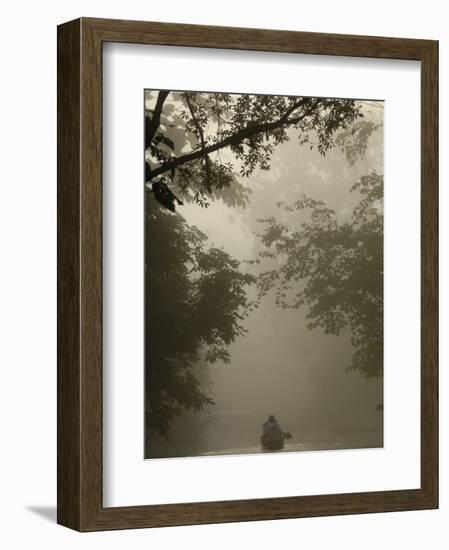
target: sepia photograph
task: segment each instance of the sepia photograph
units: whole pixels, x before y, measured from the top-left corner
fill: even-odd
[[[172,90],[144,90],[144,98],[144,304],[145,459],[149,459],[374,448],[383,448],[383,305],[384,265],[383,200],[384,102],[376,99],[313,97]]]

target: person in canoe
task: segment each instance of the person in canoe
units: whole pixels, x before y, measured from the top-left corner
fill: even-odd
[[[264,450],[280,450],[284,447],[284,443],[285,439],[290,439],[292,435],[288,432],[283,432],[280,427],[274,415],[270,415],[267,421],[263,425],[263,432],[261,436],[261,444]]]

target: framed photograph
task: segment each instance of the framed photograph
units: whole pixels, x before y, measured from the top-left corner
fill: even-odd
[[[58,26],[58,523],[80,531],[116,529],[426,509],[438,507],[437,244],[438,124],[438,43],[434,41],[82,18]]]

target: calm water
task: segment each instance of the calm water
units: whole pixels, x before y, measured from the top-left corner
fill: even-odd
[[[253,454],[265,453],[260,444],[260,436],[262,432],[262,424],[266,419],[259,413],[236,412],[216,414],[212,417],[200,419],[193,437],[190,423],[188,430],[182,430],[183,422],[179,423],[171,438],[168,442],[159,439],[154,447],[158,450],[150,456],[154,458],[174,457]],[[296,452],[343,449],[376,448],[383,446],[383,432],[381,422],[377,425],[349,427],[341,426],[314,426],[313,428],[303,425],[298,421],[283,421],[279,418],[279,422],[283,431],[289,431],[292,435],[292,439],[285,442],[284,449],[276,452]]]

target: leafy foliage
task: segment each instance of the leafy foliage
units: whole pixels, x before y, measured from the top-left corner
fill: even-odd
[[[236,176],[246,178],[253,174],[256,169],[269,170],[273,153],[278,145],[291,139],[291,128],[299,144],[314,147],[323,155],[335,145],[335,135],[337,131],[347,129],[362,116],[360,109],[353,100],[284,96],[235,95],[219,93],[177,92],[160,91],[149,100],[145,116],[146,154],[146,181],[149,186],[163,176],[176,193],[180,193],[183,199],[193,201],[204,207],[208,206],[211,196],[218,196],[230,205],[244,206],[248,199],[248,192]]]
[[[221,249],[206,247],[206,236],[195,227],[189,227],[180,215],[170,213],[151,198],[148,192],[145,216],[146,231],[145,302],[145,356],[146,420],[147,438],[154,432],[167,437],[173,419],[187,410],[201,411],[204,407],[213,403],[212,397],[205,392],[195,373],[195,366],[200,360],[211,364],[218,360],[229,362],[228,345],[245,332],[242,322],[254,306],[247,298],[246,288],[254,282],[254,276],[240,272],[240,264]]]
[[[360,120],[347,129],[339,132],[336,138],[336,144],[345,154],[346,158],[350,165],[354,165],[357,160],[365,155],[370,137],[381,125],[372,121]]]
[[[323,202],[304,197],[289,206],[278,203],[284,214],[279,221],[272,217],[260,221],[265,226],[261,238],[265,248],[260,254],[260,261],[271,261],[272,269],[264,271],[260,276],[258,282],[260,297],[274,288],[276,304],[283,308],[308,307],[307,317],[309,328],[321,327],[325,333],[337,335],[344,329],[350,329],[352,336],[352,344],[356,348],[350,369],[360,371],[368,377],[378,377],[382,374],[383,356],[383,177],[375,172],[361,178],[350,190],[360,193],[361,200],[354,209],[349,222],[338,222],[336,213],[327,207]],[[304,218],[298,229],[288,222],[287,215],[300,216]]]

